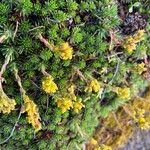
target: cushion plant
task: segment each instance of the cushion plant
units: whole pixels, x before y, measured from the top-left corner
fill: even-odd
[[[70,150],[81,149],[84,143],[90,139],[96,126],[98,125],[100,117],[106,117],[110,111],[112,111],[127,102],[147,86],[148,66],[148,57],[150,53],[147,44],[148,38],[146,24],[139,26],[129,34],[126,25],[118,14],[119,8],[116,0],[57,0],[1,0],[0,4],[0,92],[0,144],[1,148],[6,150],[23,149],[35,150],[39,149],[48,150],[53,150],[57,149],[64,150]],[[128,7],[131,3],[126,1]]]

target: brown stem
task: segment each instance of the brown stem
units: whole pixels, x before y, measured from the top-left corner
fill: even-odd
[[[109,31],[110,37],[110,38],[109,50],[111,50],[113,49],[113,37],[114,39],[113,35],[113,31],[111,30]]]
[[[120,130],[123,132],[122,127],[121,129],[121,124],[120,124],[118,119],[117,118],[116,114],[113,112],[112,113],[114,118]]]
[[[118,30],[112,30],[112,28],[109,32],[110,36],[110,39],[109,50],[112,50],[116,45],[120,45],[121,44],[121,40],[120,42],[116,36],[116,34]]]
[[[81,79],[83,81],[87,82],[86,78],[85,77],[82,73],[78,68],[75,68],[77,74]]]
[[[44,28],[46,26],[38,26],[36,27],[35,27],[29,30],[30,33],[32,31],[40,28]]]
[[[18,71],[15,67],[14,71],[15,77],[18,84],[20,88],[20,92],[21,92],[23,96],[24,94],[25,96],[26,92],[23,87],[22,85],[20,76],[18,75]]]
[[[45,46],[52,50],[53,50],[53,46],[49,43],[47,39],[46,39],[40,34],[39,33],[38,37],[42,43],[44,43]]]
[[[129,116],[135,120],[134,114],[133,116],[131,113],[126,106],[122,106],[124,110]]]
[[[45,71],[46,70],[42,68],[41,71],[43,74],[43,75],[47,76],[51,75],[49,73]]]
[[[2,78],[3,80],[2,76],[5,71],[8,64],[10,60],[10,56],[12,56],[10,55],[7,57],[6,57],[5,61],[1,68],[0,73],[0,88],[2,91]]]
[[[7,37],[5,34],[1,36],[0,39],[0,43],[3,43],[5,39],[6,41]]]
[[[144,56],[144,60],[145,64],[148,64],[148,61],[146,53]]]
[[[1,79],[2,75],[6,69],[7,66],[10,60],[10,56],[12,55],[9,55],[5,60],[4,64],[2,66],[0,73],[0,77]]]
[[[119,9],[120,17],[122,20],[122,22],[125,18],[126,17],[124,7],[123,9],[123,5],[121,1],[119,2],[118,0],[119,4]]]
[[[15,31],[13,35],[13,41],[17,33],[18,29],[19,22],[17,20],[16,25]]]
[[[1,80],[0,83],[0,90],[3,91],[2,84]]]

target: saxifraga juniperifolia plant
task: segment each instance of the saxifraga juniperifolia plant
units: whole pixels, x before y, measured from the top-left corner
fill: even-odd
[[[113,0],[84,0],[86,1],[71,0],[67,1],[63,0],[19,0],[15,1],[11,0],[1,0],[0,5],[0,66],[3,70],[0,79],[2,83],[2,87],[6,96],[12,98],[12,104],[16,106],[11,108],[11,113],[3,114],[0,110],[0,125],[1,129],[0,134],[0,143],[2,149],[28,149],[32,150],[37,149],[48,149],[53,150],[58,149],[63,150],[70,149],[68,150],[80,149],[85,142],[92,136],[93,132],[99,121],[98,119],[100,116],[105,117],[108,113],[129,100],[132,95],[136,95],[139,90],[146,86],[146,82],[143,75],[148,70],[143,58],[146,54],[148,57],[148,49],[144,51],[141,55],[137,57],[136,50],[131,54],[121,46],[122,41],[120,37],[124,38],[117,30],[121,22],[118,15],[117,1]],[[145,68],[140,74],[137,68],[142,62],[145,64],[140,67]],[[1,105],[4,99],[0,99],[0,109],[7,106]],[[21,111],[21,116],[17,119]],[[137,63],[133,60],[138,59]]]

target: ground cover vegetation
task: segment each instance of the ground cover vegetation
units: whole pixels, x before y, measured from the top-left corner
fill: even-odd
[[[97,0],[8,0],[1,0],[0,3],[0,129],[0,148],[7,150],[21,149],[38,150],[45,149],[54,150],[58,149],[63,150],[69,150],[82,149],[86,142],[90,140],[98,124],[100,119],[108,117],[108,121],[112,119],[108,114],[132,102],[129,101],[144,92],[149,83],[150,74],[149,73],[149,55],[150,57],[149,32],[150,28],[148,15],[150,14],[148,1],[143,1],[137,2],[135,1]],[[140,125],[141,128],[148,128],[149,125],[146,120],[144,108],[134,108],[128,111],[134,111],[133,120]],[[104,150],[111,149],[110,142],[105,143],[100,140],[98,141],[92,140],[97,149]],[[109,127],[104,123],[99,124],[103,127]],[[119,114],[122,114],[122,109]],[[146,99],[140,98],[144,101]]]

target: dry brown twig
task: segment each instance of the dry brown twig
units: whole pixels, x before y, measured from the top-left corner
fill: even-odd
[[[110,41],[109,48],[110,52],[114,47],[116,45],[120,45],[121,43],[117,37],[116,36],[116,32],[117,34],[118,30],[112,30],[112,28],[109,32],[110,36]]]
[[[77,76],[78,74],[79,76],[82,81],[86,81],[87,83],[87,80],[80,70],[77,68],[76,69]]]
[[[14,42],[14,39],[16,36],[18,29],[19,23],[20,22],[16,21],[16,26],[13,36],[13,38],[12,38]]]
[[[2,78],[2,76],[5,71],[7,66],[9,63],[11,55],[8,55],[5,59],[5,61],[1,68],[0,73],[0,89],[2,89],[3,76]]]
[[[38,36],[38,37],[41,42],[47,47],[52,50],[53,49],[52,45],[48,42],[48,40],[44,38],[40,33]]]

